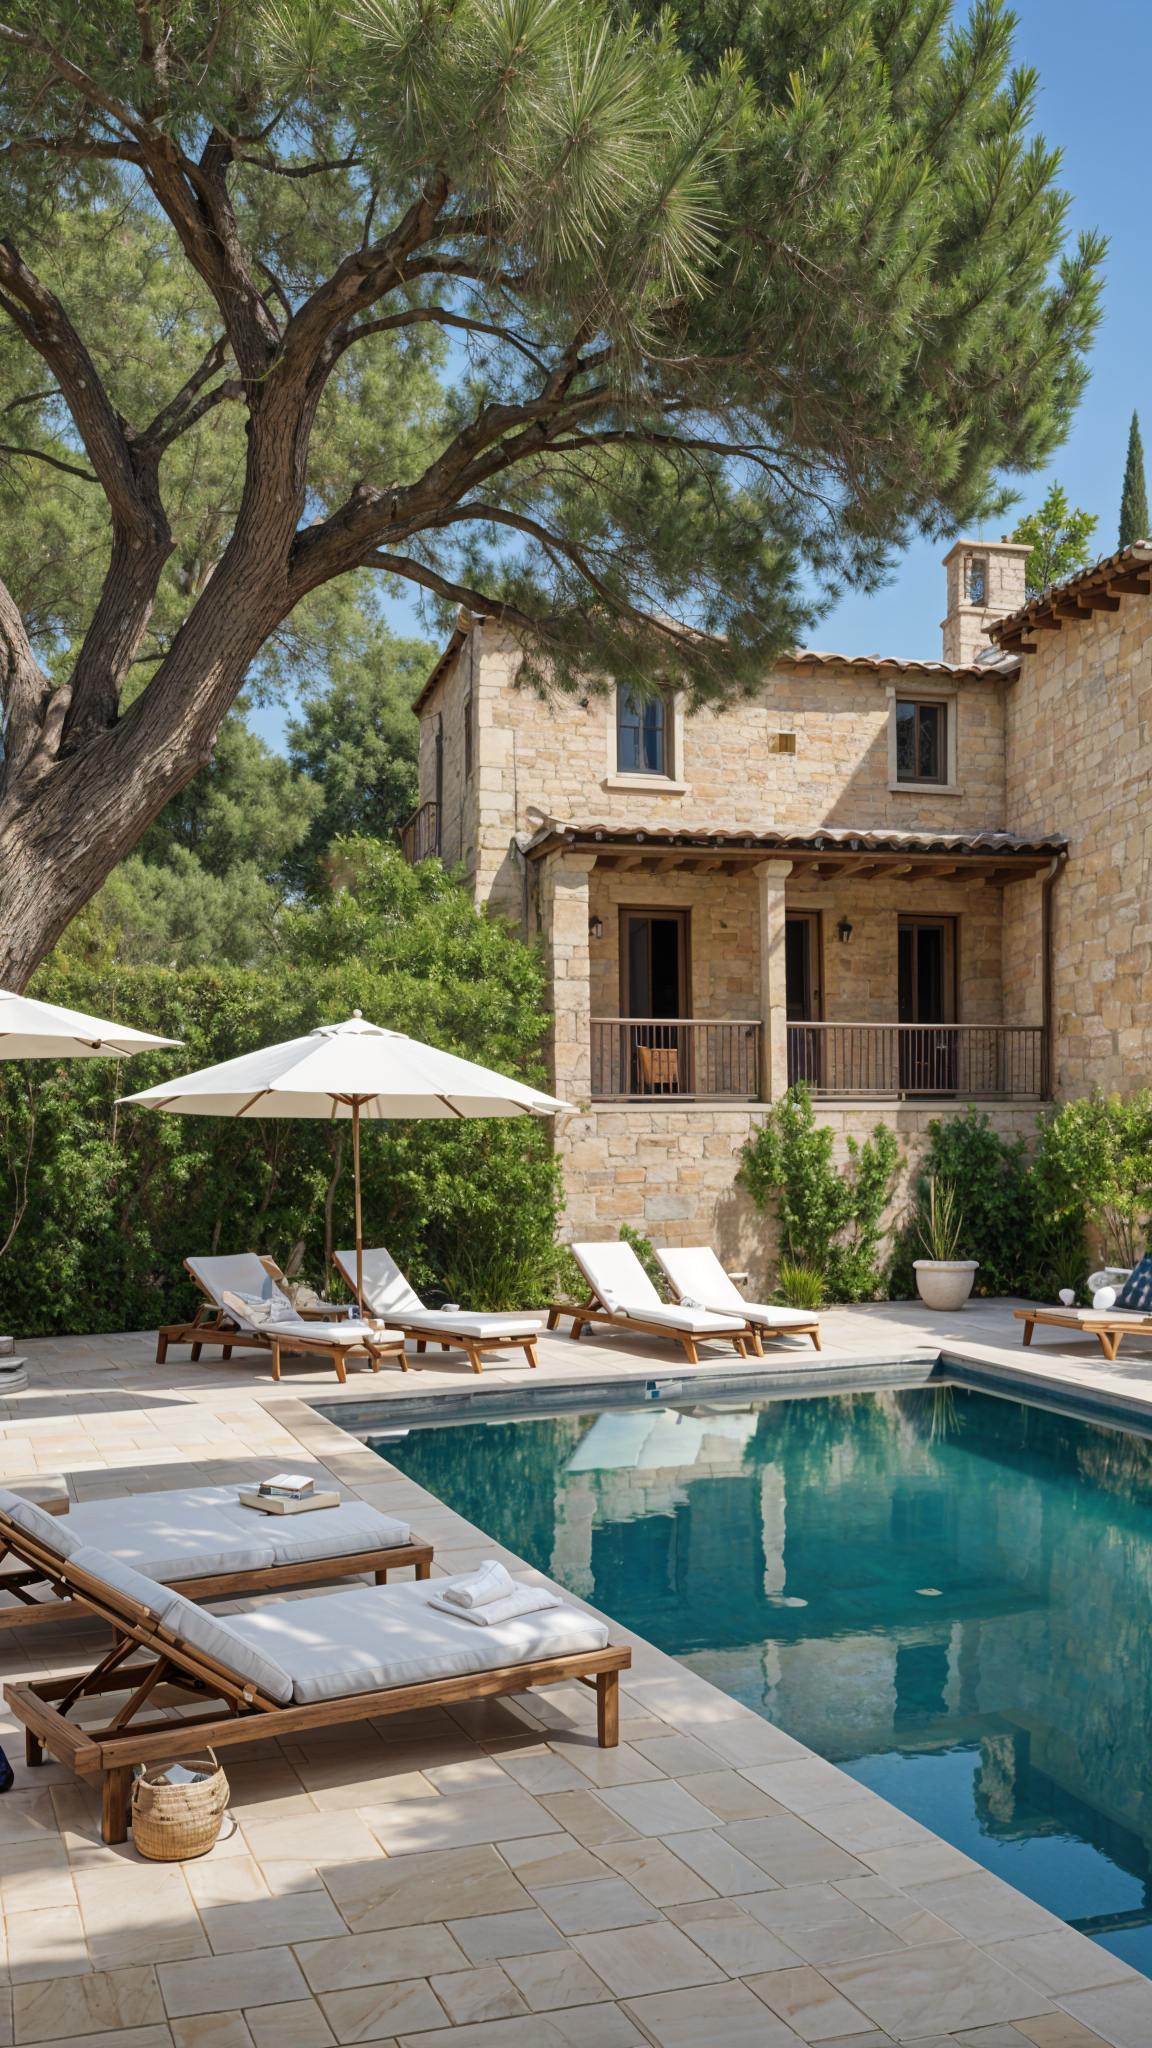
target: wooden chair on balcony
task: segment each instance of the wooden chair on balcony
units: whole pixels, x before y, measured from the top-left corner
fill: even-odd
[[[681,1073],[680,1054],[677,1047],[660,1047],[637,1044],[636,1051],[640,1081],[643,1090],[663,1090],[679,1093],[681,1088]]]

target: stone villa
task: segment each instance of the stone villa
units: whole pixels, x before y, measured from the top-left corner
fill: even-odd
[[[405,852],[463,864],[476,897],[541,939],[547,968],[553,1086],[579,1113],[558,1123],[572,1237],[614,1237],[625,1220],[667,1242],[708,1242],[759,1278],[764,1230],[734,1180],[744,1139],[793,1079],[804,1078],[840,1139],[888,1121],[914,1151],[932,1119],[978,1101],[1004,1133],[1031,1132],[1042,1101],[1103,1087],[1126,1093],[1152,1079],[1152,543],[1140,543],[1026,600],[1023,546],[960,540],[948,553],[942,661],[795,652],[775,663],[757,699],[687,717],[678,696],[641,703],[625,688],[547,705],[517,686],[518,650],[506,633],[464,613],[419,698],[421,807],[404,834]]]

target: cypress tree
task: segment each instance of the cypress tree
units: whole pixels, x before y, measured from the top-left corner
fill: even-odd
[[[1142,445],[1137,414],[1134,410],[1131,424],[1121,501],[1119,529],[1119,547],[1123,548],[1149,536],[1149,518]]]

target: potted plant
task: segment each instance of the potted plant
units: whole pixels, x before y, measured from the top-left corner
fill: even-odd
[[[914,1261],[918,1292],[927,1307],[941,1311],[956,1310],[963,1306],[971,1292],[979,1262],[955,1257],[963,1229],[963,1216],[957,1205],[953,1188],[946,1183],[939,1186],[934,1175],[928,1181],[928,1202],[922,1206],[918,1219],[918,1235],[928,1256]]]

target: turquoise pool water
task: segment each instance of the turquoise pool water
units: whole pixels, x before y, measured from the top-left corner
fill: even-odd
[[[1144,1439],[962,1389],[936,1388],[760,1402],[712,1402],[419,1429],[379,1443],[382,1454],[508,1546],[793,1735],[1129,1962],[1152,1973],[1152,1762],[1152,1445]]]

